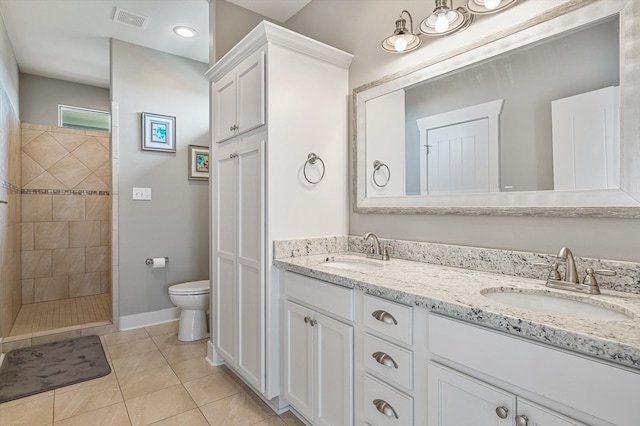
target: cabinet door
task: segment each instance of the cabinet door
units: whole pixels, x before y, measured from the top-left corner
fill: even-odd
[[[311,310],[295,303],[285,300],[284,331],[284,398],[301,414],[308,419],[313,419],[313,401],[314,397],[313,386],[313,333],[309,321],[312,315]]]
[[[264,134],[258,134],[241,140],[238,146],[237,157],[237,279],[238,363],[237,368],[246,380],[260,392],[265,392],[265,308],[264,249],[265,243],[264,226],[265,210],[264,212],[265,182]]]
[[[586,425],[541,406],[518,397],[517,402],[517,425],[528,426],[586,426]]]
[[[237,191],[235,151],[238,143],[234,143],[218,151],[214,158],[213,171],[213,194],[215,198],[213,215],[214,225],[214,245],[213,249],[214,267],[214,287],[213,313],[216,319],[215,324],[214,342],[217,350],[224,359],[232,365],[236,364],[237,345],[236,338],[237,332],[236,287],[235,283],[236,277],[236,195]]]
[[[235,130],[236,120],[236,78],[234,72],[231,72],[212,85],[213,111],[213,138],[214,142],[219,142],[232,137],[236,134]]]
[[[264,59],[265,53],[262,51],[258,51],[243,61],[236,69],[236,83],[237,109],[236,124],[238,127],[238,133],[243,133],[265,124],[265,63]]]
[[[316,370],[315,379],[317,392],[316,403],[316,413],[315,424],[329,426],[349,425],[353,424],[353,327],[315,312],[314,318],[316,322],[313,328],[316,335]]]
[[[433,363],[428,364],[428,410],[429,426],[449,426],[472,425],[495,426],[512,426],[514,422],[516,401],[515,396],[485,383]]]

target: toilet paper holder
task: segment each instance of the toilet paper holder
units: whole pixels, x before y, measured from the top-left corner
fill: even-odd
[[[153,260],[152,258],[148,258],[145,260],[145,264],[149,266],[152,266],[153,264]],[[169,263],[169,258],[167,257],[165,257],[165,263]]]

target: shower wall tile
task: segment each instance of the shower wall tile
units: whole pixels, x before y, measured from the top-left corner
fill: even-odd
[[[91,273],[72,275],[69,276],[69,297],[76,297],[100,294],[101,292],[101,279],[100,272],[93,272]]]
[[[34,250],[34,223],[30,222],[31,223],[21,223],[21,244],[22,250]]]
[[[34,279],[28,279],[26,280],[21,280],[22,300],[22,304],[27,304],[34,303]]]
[[[22,279],[46,277],[51,276],[51,250],[34,250],[32,251],[23,251],[21,260],[22,268],[21,274]]]
[[[70,230],[69,247],[91,247],[100,246],[101,234],[101,221],[78,221],[76,222],[70,222]]]
[[[22,222],[49,222],[53,220],[52,209],[52,195],[38,194],[22,194]]]
[[[69,298],[69,276],[57,276],[55,277],[36,278],[34,285],[34,302],[40,302]]]
[[[85,201],[85,220],[109,220],[109,197],[103,196],[87,195]]]
[[[52,250],[52,275],[55,276],[77,274],[81,274],[85,272],[85,248],[70,248],[66,249]]]
[[[52,195],[52,213],[54,221],[81,221],[85,219],[85,195]]]
[[[112,225],[110,224],[111,210],[111,176],[110,133],[36,125],[23,122],[21,128],[18,122],[17,132],[22,139],[22,150],[19,143],[16,155],[25,165],[18,177],[23,179],[16,187],[22,188],[23,208],[18,210],[23,222],[18,224],[16,234],[18,244],[22,243],[22,252],[18,256],[18,272],[23,271],[22,281],[18,281],[18,296],[24,298],[26,303],[97,294],[104,290],[108,292],[112,286],[110,267]]]
[[[109,270],[109,266],[110,252],[109,247],[103,246],[99,247],[86,247],[86,256],[85,267],[87,272],[100,272]]]
[[[35,250],[48,249],[69,248],[69,222],[36,222],[34,225]]]

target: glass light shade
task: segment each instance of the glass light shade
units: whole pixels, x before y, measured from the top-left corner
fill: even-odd
[[[421,45],[422,41],[418,35],[411,33],[413,32],[412,19],[410,13],[403,9],[400,16],[396,21],[396,28],[393,34],[382,41],[381,46],[384,51],[391,53],[397,53],[408,52],[416,49]],[[406,13],[411,23],[411,30],[409,31],[406,26],[406,21],[401,15]]]
[[[498,12],[503,10],[515,4],[519,0],[468,0],[467,4],[467,8],[469,12],[476,15],[489,14]]]
[[[419,29],[422,34],[430,36],[440,36],[449,35],[467,28],[471,24],[473,17],[465,8],[460,7],[454,10],[446,8],[438,8],[430,15],[421,22]]]

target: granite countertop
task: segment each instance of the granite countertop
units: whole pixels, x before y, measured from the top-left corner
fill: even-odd
[[[488,327],[514,335],[592,356],[640,370],[640,295],[602,289],[602,295],[590,295],[547,288],[544,280],[525,278],[397,259],[385,262],[368,259],[363,255],[350,252],[336,253],[274,259],[274,265],[280,268],[409,305],[427,308],[431,311]],[[545,314],[510,306],[483,296],[481,292],[488,289],[532,293],[553,293],[565,298],[587,301],[595,305],[612,304],[631,317],[627,320],[596,320]],[[370,263],[379,263],[381,267],[363,271],[340,269],[324,265],[328,258],[361,260]]]

